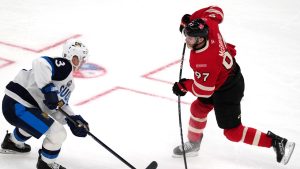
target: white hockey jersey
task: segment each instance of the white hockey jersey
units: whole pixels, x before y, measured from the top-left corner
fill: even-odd
[[[63,58],[52,58],[47,56],[43,56],[32,61],[32,69],[28,70],[22,69],[18,74],[6,87],[5,94],[27,107],[32,108],[40,108],[42,111],[47,113],[56,120],[63,124],[65,124],[64,116],[59,112],[55,110],[51,110],[42,102],[45,100],[44,95],[41,90],[45,86],[50,83],[52,83],[57,87],[58,91],[58,96],[59,100],[63,100],[65,104],[62,108],[64,110],[70,115],[74,115],[73,110],[69,107],[68,102],[72,92],[75,86],[73,80],[72,67],[71,63],[67,60]]]

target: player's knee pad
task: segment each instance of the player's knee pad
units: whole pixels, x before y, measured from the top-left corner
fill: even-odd
[[[241,123],[240,125],[234,128],[228,129],[224,129],[224,134],[228,140],[235,142],[237,142],[241,141],[243,135],[244,127]]]
[[[213,106],[211,105],[205,104],[200,101],[198,100],[200,99],[197,99],[191,104],[190,108],[190,112],[196,117],[202,118],[207,116],[208,113],[212,110]]]
[[[67,134],[66,130],[63,126],[63,125],[57,122],[54,122],[46,133],[46,138],[53,144],[62,144],[65,140],[67,136]]]

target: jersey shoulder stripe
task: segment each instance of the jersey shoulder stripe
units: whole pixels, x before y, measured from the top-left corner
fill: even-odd
[[[72,72],[72,66],[69,60],[62,58],[56,57],[58,58],[53,58],[46,56],[41,57],[44,58],[48,63],[51,66],[52,70],[52,80],[61,81],[67,78]]]

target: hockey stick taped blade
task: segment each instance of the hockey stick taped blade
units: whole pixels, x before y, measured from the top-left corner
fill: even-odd
[[[146,169],[156,169],[158,165],[156,161],[152,161],[148,166]]]

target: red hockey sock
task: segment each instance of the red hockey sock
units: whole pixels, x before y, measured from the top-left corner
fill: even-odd
[[[239,125],[238,127],[231,129],[225,129],[224,131],[224,135],[230,140],[236,142],[242,141],[243,142],[250,145],[254,145],[262,147],[268,147],[268,148],[272,146],[272,139],[268,137],[267,136],[266,134],[256,129],[248,127],[242,126],[244,125]]]
[[[194,141],[192,142],[200,141],[198,140],[202,137],[204,128],[205,128],[207,121],[207,117],[208,113],[212,110],[213,106],[204,104],[197,99],[192,104],[190,109],[191,113],[190,119],[189,123],[188,136],[189,141]]]
[[[191,115],[189,125],[188,133],[188,137],[189,141],[191,141],[195,142],[199,140],[202,136],[203,135],[203,131],[206,125],[207,120],[206,116],[205,118],[197,118]]]

